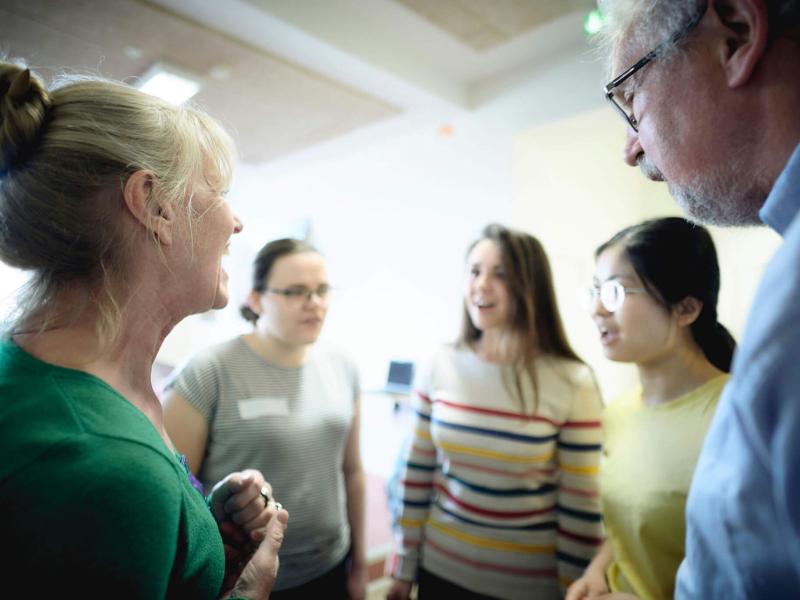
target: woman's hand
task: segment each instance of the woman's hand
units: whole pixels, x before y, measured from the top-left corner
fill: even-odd
[[[234,597],[263,600],[268,598],[277,577],[279,566],[279,559],[278,554],[283,541],[285,530],[289,515],[285,510],[279,508],[264,530],[264,537],[251,557],[243,567],[240,575],[234,584],[229,594],[222,597]]]
[[[386,596],[387,600],[408,600],[410,596],[412,586],[412,582],[403,580],[395,579],[393,584]]]
[[[350,600],[364,600],[366,597],[366,591],[368,580],[367,568],[365,564],[351,564],[347,580],[347,590]]]
[[[608,593],[609,591],[604,575],[590,568],[586,570],[583,576],[571,584],[567,590],[565,600],[594,600]]]
[[[277,507],[272,497],[272,488],[264,479],[263,475],[258,470],[246,470],[231,474],[214,486],[211,493],[211,511],[219,524],[230,521],[240,528],[252,540],[257,542],[264,538],[264,529],[277,511]],[[270,499],[269,503],[262,495],[262,489]]]
[[[272,489],[258,470],[247,470],[239,473],[232,473],[213,487],[211,494],[211,510],[218,524],[224,547],[225,557],[225,572],[222,589],[223,593],[235,586],[256,555],[259,544],[268,534],[268,526],[279,511],[278,506],[271,498]],[[275,568],[277,573],[277,561]]]

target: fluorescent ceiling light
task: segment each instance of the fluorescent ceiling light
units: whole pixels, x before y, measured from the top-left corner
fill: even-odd
[[[156,63],[150,67],[140,80],[137,87],[145,92],[162,98],[176,104],[181,104],[196,94],[201,89],[201,83],[197,78],[177,68],[161,63]]]

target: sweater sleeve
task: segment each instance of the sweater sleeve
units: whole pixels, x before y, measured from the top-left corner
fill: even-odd
[[[557,445],[557,459],[560,476],[557,505],[558,524],[557,549],[559,582],[565,587],[580,576],[601,545],[603,537],[598,476],[602,442],[602,404],[600,394],[593,375],[586,367],[577,382],[567,418],[560,428]]]
[[[411,581],[416,579],[422,542],[433,496],[433,479],[437,464],[437,453],[431,437],[430,426],[432,403],[426,388],[415,393],[413,428],[398,462],[395,477],[395,487],[397,495],[397,508],[393,517],[393,525],[395,548],[389,570],[391,575],[399,579]]]

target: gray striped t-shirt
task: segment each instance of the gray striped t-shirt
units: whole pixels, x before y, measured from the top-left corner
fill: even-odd
[[[266,362],[239,337],[198,353],[186,364],[169,384],[209,421],[209,436],[202,467],[197,476],[208,489],[229,473],[247,468],[259,469],[272,486],[274,496],[290,512],[290,522],[280,554],[280,569],[274,590],[298,586],[323,574],[344,559],[351,541],[346,512],[346,494],[342,467],[345,449],[354,416],[354,402],[359,393],[357,370],[352,362],[337,353],[318,344],[311,347],[305,364],[298,368],[284,368]]]

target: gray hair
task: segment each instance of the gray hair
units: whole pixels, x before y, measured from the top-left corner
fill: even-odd
[[[596,38],[611,68],[614,58],[614,54],[621,47],[623,40],[649,50],[664,42],[668,44],[664,49],[664,56],[670,55],[674,50],[678,42],[669,43],[670,38],[705,11],[708,4],[707,0],[598,0],[598,5],[605,18],[605,25]],[[772,38],[787,30],[796,31],[800,26],[800,0],[767,0],[767,6]]]
[[[661,43],[668,41],[671,36],[689,23],[699,12],[706,10],[707,0],[598,0],[598,5],[604,16],[604,25],[597,39],[605,55],[609,72],[614,61],[614,57],[624,41],[626,45],[631,44],[651,50]],[[664,48],[665,55],[670,53],[671,48]]]

